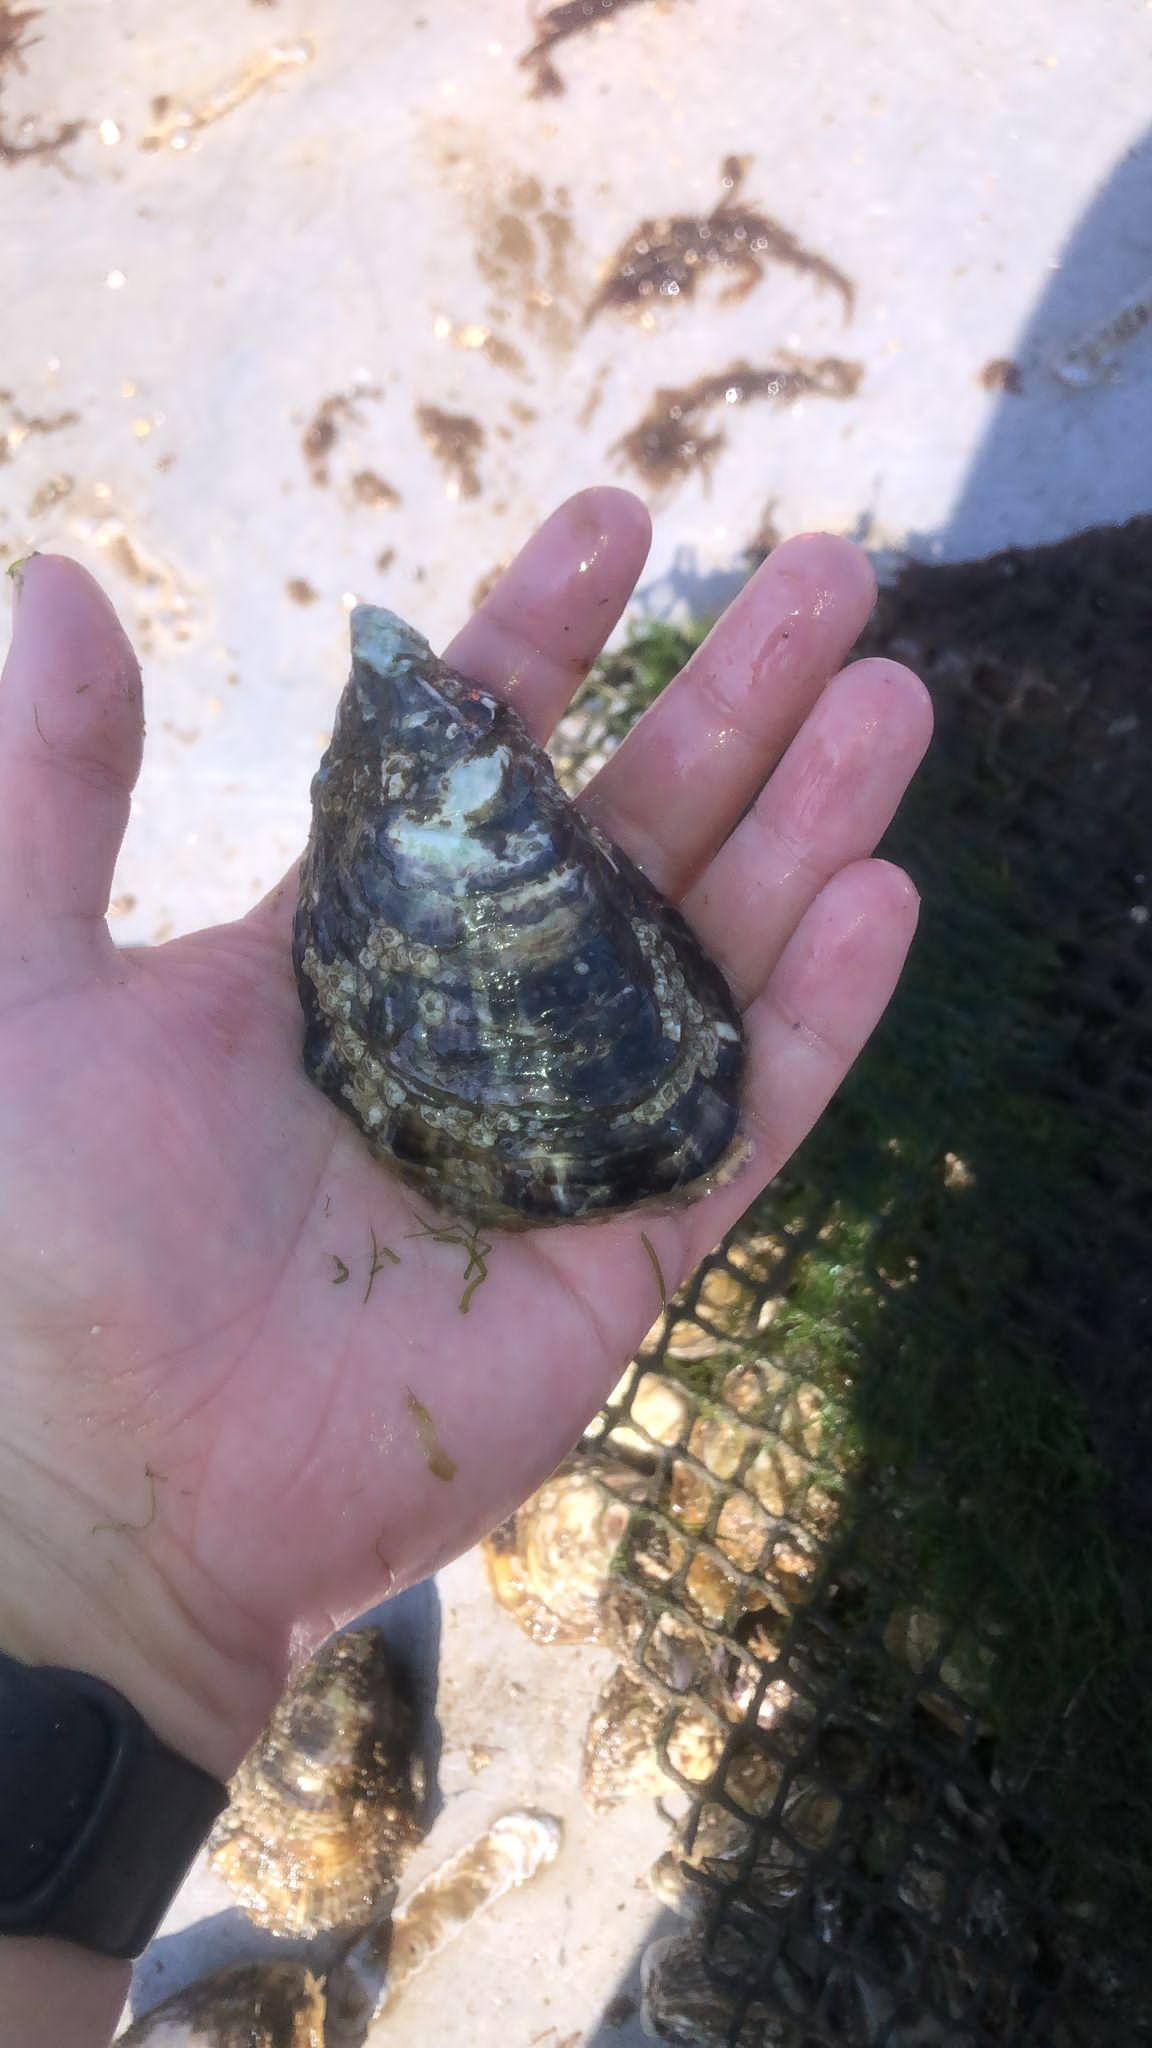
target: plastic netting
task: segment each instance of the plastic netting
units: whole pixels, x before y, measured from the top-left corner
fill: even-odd
[[[1152,2040],[1152,1574],[1152,1378],[1148,1377],[1152,1153],[1151,753],[1146,704],[1152,522],[959,569],[910,569],[884,597],[872,640],[922,665],[938,703],[934,755],[887,848],[912,868],[926,907],[913,963],[889,1019],[838,1103],[782,1179],[663,1315],[584,1446],[591,1468],[631,1506],[605,1609],[622,1661],[589,1731],[586,1776],[624,1738],[652,1746],[683,1810],[653,1882],[681,1922],[646,1958],[646,2020],[668,2042],[791,2048],[1042,2048]]]

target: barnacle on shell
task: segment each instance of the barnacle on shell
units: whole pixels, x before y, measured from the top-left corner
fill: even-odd
[[[406,1856],[423,1831],[424,1770],[414,1746],[414,1717],[407,1690],[378,1628],[364,1626],[332,1638],[288,1690],[232,1782],[230,1803],[210,1837],[211,1858],[253,1920],[278,1934],[307,1935],[368,1921],[381,1907]]]
[[[379,1156],[438,1207],[510,1228],[580,1218],[704,1190],[733,1151],[745,1059],[741,1019],[725,982],[678,914],[562,792],[546,755],[531,739],[515,711],[436,660],[424,639],[388,612],[361,605],[352,614],[352,666],[328,749],[313,783],[313,819],[296,914],[293,955],[306,1025],[303,1060],[310,1077],[356,1122]]]

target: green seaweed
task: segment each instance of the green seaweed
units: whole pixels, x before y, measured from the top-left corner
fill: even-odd
[[[376,1277],[386,1262],[396,1265],[401,1264],[400,1256],[387,1245],[379,1243],[373,1227],[371,1231],[371,1251],[369,1271],[363,1301],[366,1306],[371,1295]]]
[[[426,1236],[436,1243],[458,1247],[466,1252],[465,1286],[458,1306],[460,1314],[468,1314],[475,1291],[488,1279],[487,1259],[492,1250],[492,1244],[482,1237],[478,1228],[460,1222],[435,1227],[418,1218],[419,1230],[406,1234],[410,1237]]]

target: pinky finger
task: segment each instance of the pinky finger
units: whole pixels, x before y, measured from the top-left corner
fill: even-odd
[[[885,861],[870,859],[849,864],[825,886],[786,945],[765,988],[745,1013],[751,1063],[744,1128],[752,1154],[733,1180],[694,1212],[692,1259],[705,1255],[785,1163],[815,1124],[879,1022],[896,987],[916,928],[920,898],[906,873]]]

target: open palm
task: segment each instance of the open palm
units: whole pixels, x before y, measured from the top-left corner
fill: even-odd
[[[885,1007],[914,928],[916,895],[903,874],[869,858],[927,741],[931,714],[918,681],[895,663],[869,659],[836,673],[867,615],[873,591],[867,563],[848,543],[812,535],[780,547],[585,795],[595,819],[683,909],[745,1007],[751,1048],[747,1163],[733,1181],[689,1208],[508,1237],[491,1232],[483,1285],[464,1245],[430,1233],[444,1222],[392,1178],[301,1070],[302,1022],[289,957],[293,878],[242,921],[153,950],[116,951],[103,920],[141,747],[141,699],[135,661],[105,599],[75,564],[39,556],[26,565],[0,701],[0,1328],[0,1501],[25,1569],[17,1638],[38,1598],[66,1602],[77,1662],[124,1682],[126,1660],[169,1738],[227,1771],[255,1732],[282,1677],[293,1627],[319,1629],[431,1570],[490,1526],[550,1470],[596,1409],[660,1306],[649,1240],[670,1290],[731,1224],[816,1118]],[[543,740],[628,599],[647,547],[647,517],[627,494],[602,489],[573,498],[538,532],[447,654],[454,665],[511,701]]]

